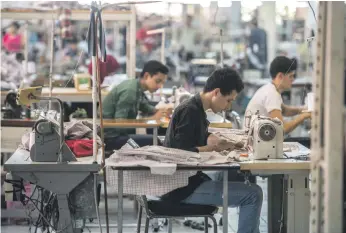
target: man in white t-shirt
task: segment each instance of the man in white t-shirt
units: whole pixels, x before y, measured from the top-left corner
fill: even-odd
[[[277,56],[272,62],[270,66],[270,74],[272,78],[272,82],[265,85],[258,89],[250,101],[245,112],[245,116],[253,115],[258,111],[260,115],[267,116],[273,118],[279,118],[284,124],[284,132],[288,133],[292,131],[306,119],[311,118],[311,113],[307,112],[303,112],[306,108],[302,107],[298,107],[288,106],[284,104],[282,98],[281,93],[290,89],[294,80],[297,66],[296,60],[288,58],[284,56]],[[284,121],[282,116],[296,116],[293,120],[289,121]]]

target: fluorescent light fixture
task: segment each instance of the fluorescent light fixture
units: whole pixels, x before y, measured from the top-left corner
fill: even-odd
[[[155,1],[155,0],[122,0],[99,0],[101,1],[97,1],[97,3],[101,2],[101,4],[111,4],[109,5],[116,4],[138,4],[156,2],[163,2],[159,0]],[[94,1],[92,0],[78,0],[78,3],[82,5],[89,5]]]
[[[206,8],[209,7],[210,7],[210,2],[211,4],[210,0],[202,0],[200,4],[201,6]]]
[[[218,7],[231,7],[232,5],[232,1],[230,0],[218,0]]]

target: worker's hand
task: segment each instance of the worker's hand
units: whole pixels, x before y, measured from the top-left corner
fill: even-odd
[[[311,119],[312,113],[310,112],[304,112],[300,114],[305,118],[303,119]]]
[[[163,118],[165,115],[165,111],[162,109],[161,109],[157,110],[157,111],[153,116],[152,118],[155,120],[160,121],[162,117]]]
[[[170,118],[171,114],[172,116],[173,108],[168,108],[166,109],[165,110],[165,114],[167,118]]]

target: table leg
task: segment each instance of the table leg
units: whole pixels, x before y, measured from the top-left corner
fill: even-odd
[[[158,145],[158,128],[156,127],[154,128],[153,129],[153,145]],[[155,218],[151,221],[153,221],[153,228],[155,229],[159,229],[159,222],[157,218]]]
[[[286,196],[286,190],[284,190],[284,176],[282,175],[272,175],[268,177],[268,184],[267,188],[268,196],[268,217],[267,221],[268,225],[268,233],[279,233],[281,227],[281,233],[285,233],[287,229],[284,229],[283,222],[281,221],[284,221],[282,214],[283,214],[283,210],[284,196]]]
[[[227,170],[223,172],[223,219],[222,217],[223,225],[223,233],[228,233],[228,170]]]
[[[118,233],[122,233],[123,229],[123,172],[122,170],[118,170],[118,222]]]
[[[59,214],[58,231],[61,231],[65,233],[72,233],[74,232],[72,219],[71,216],[70,212],[69,207],[67,196],[66,194],[58,194],[57,197],[59,209]]]
[[[156,128],[153,128],[153,145],[158,145],[158,127],[154,127]]]
[[[287,190],[287,232],[296,232],[309,233],[309,223],[310,203],[309,174],[295,174],[293,175],[288,175],[287,178],[288,185]]]

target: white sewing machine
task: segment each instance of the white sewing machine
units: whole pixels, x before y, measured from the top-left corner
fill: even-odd
[[[182,87],[179,88],[173,87],[173,95],[172,97],[174,98],[172,102],[174,103],[174,108],[175,108],[181,103],[193,96],[192,94],[187,91]]]
[[[274,119],[258,115],[252,115],[251,118],[250,124],[248,128],[248,133],[250,142],[249,143],[253,149],[253,155],[249,157],[254,160],[267,159],[274,159],[283,158],[283,142],[284,136],[283,123],[278,119]]]

